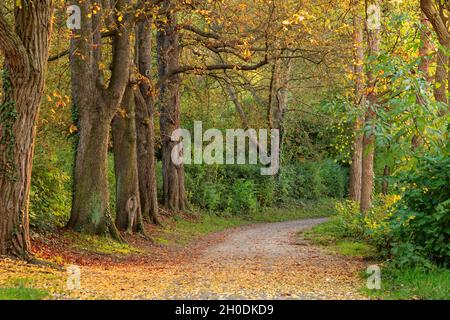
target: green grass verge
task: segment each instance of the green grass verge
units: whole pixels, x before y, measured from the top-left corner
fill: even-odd
[[[426,270],[422,268],[408,268],[401,270],[397,270],[389,266],[382,269],[381,277],[381,290],[374,290],[362,289],[369,297],[377,299],[400,300],[420,299],[421,300],[450,300],[450,270],[443,268],[435,268],[431,270]]]
[[[299,232],[299,235],[313,242],[314,244],[324,246],[331,251],[340,254],[347,256],[355,257],[363,259],[371,260],[379,258],[375,247],[364,241],[345,237],[341,233],[337,221],[333,219],[324,223],[314,227],[310,230],[302,232]]]
[[[422,268],[408,268],[401,270],[395,269],[393,265],[387,264],[381,271],[381,290],[369,290],[365,286],[360,290],[373,299],[386,299],[390,300],[407,299],[440,299],[450,300],[450,270],[443,268],[435,268],[431,270],[426,270]],[[315,244],[323,246],[332,252],[347,256],[356,257],[364,259],[377,260],[380,258],[375,247],[362,240],[349,238],[344,235],[340,229],[337,221],[333,219],[317,226],[308,231],[299,233],[299,235],[311,241]],[[362,272],[362,277],[367,277],[366,273]]]
[[[69,232],[65,234],[65,237],[69,239],[72,244],[72,247],[76,249],[83,250],[94,253],[109,254],[124,254],[141,253],[141,250],[127,244],[123,244],[113,240],[112,238],[106,237]]]
[[[14,281],[15,283],[12,287],[0,288],[0,300],[41,300],[49,296],[49,292],[45,291],[45,290],[33,288],[28,286],[28,281],[23,279],[18,279]]]

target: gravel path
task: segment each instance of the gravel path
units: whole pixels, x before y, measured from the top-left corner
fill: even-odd
[[[229,299],[365,299],[359,291],[363,283],[359,275],[367,263],[360,260],[347,258],[329,253],[323,249],[301,241],[297,233],[327,220],[325,219],[309,219],[297,221],[258,224],[232,229],[210,235],[185,248],[179,257],[175,255],[170,263],[162,261],[117,265],[86,265],[81,267],[81,289],[55,294],[55,299]],[[4,267],[13,270],[16,277],[20,271],[16,263]],[[65,286],[66,275],[59,275],[61,287]],[[24,273],[31,274],[28,266],[22,266]],[[47,281],[54,279],[46,276]]]

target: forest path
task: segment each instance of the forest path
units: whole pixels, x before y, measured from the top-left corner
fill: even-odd
[[[366,264],[362,261],[328,253],[319,247],[299,242],[297,232],[309,228],[322,222],[327,219],[308,219],[288,222],[256,224],[224,231],[210,236],[185,249],[186,259],[182,259],[179,263],[155,265],[113,266],[108,267],[90,266],[82,267],[82,290],[76,293],[72,292],[71,296],[78,298],[131,299],[360,299],[365,297],[357,291],[361,286],[361,280],[358,274]]]

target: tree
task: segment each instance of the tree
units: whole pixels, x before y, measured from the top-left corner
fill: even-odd
[[[156,174],[155,141],[154,125],[155,91],[151,72],[152,68],[152,42],[153,36],[151,28],[152,24],[152,19],[147,16],[137,23],[136,32],[136,55],[138,71],[140,74],[139,88],[136,92],[136,124],[137,146],[137,156],[139,183],[139,189],[141,208],[144,219],[159,223],[159,214],[157,193]]]
[[[100,6],[99,3],[88,0],[76,0],[72,2],[81,8],[81,29],[73,31],[71,42],[70,54],[72,93],[73,102],[78,114],[78,124],[79,136],[74,173],[74,192],[71,216],[67,226],[76,231],[94,234],[102,234],[109,231],[114,238],[121,238],[112,221],[109,209],[109,194],[107,177],[109,130],[111,122],[117,111],[125,91],[129,79],[130,59],[130,29],[133,19],[133,15],[126,12],[131,2],[127,0],[118,0],[114,8],[114,21],[109,27],[114,31],[111,76],[107,85],[105,81],[102,67],[102,49],[100,29],[102,24],[101,16],[93,6]]]
[[[368,105],[365,117],[366,126],[370,126],[370,128],[366,128],[363,139],[362,169],[361,190],[361,196],[360,207],[362,212],[367,212],[372,206],[374,171],[375,140],[374,127],[374,121],[376,120],[377,96],[377,83],[376,74],[372,71],[373,66],[372,65],[367,73],[367,97]],[[368,44],[369,56],[374,59],[379,55],[381,43],[381,33],[379,21],[375,21],[374,25],[368,25]],[[377,13],[381,12],[380,0],[375,0],[372,7]]]
[[[134,77],[130,77],[130,82],[127,87],[122,102],[121,107],[115,116],[112,122],[112,129],[114,160],[116,183],[116,225],[119,230],[144,232],[140,202],[139,183],[138,177],[136,135],[135,108],[135,90],[137,90]]]
[[[352,1],[353,27],[353,57],[354,99],[354,104],[357,109],[354,127],[354,133],[352,151],[352,157],[350,166],[349,195],[350,199],[359,203],[361,199],[362,167],[363,147],[363,135],[361,131],[365,120],[360,115],[361,111],[365,106],[366,99],[365,86],[364,63],[364,47],[363,42],[364,38],[363,34],[364,26],[364,21],[360,13],[360,9],[358,5],[359,1]]]
[[[52,21],[53,5],[53,0],[23,0],[15,2],[14,23],[9,23],[2,7],[0,7],[0,50],[4,56],[3,87],[3,99],[0,103],[0,231],[0,255],[12,255],[24,258],[30,258],[29,220],[28,213],[29,204],[30,184],[37,117],[44,86]]]
[[[159,85],[158,101],[160,113],[160,123],[162,154],[163,186],[163,191],[164,205],[168,208],[175,211],[184,210],[186,206],[186,197],[184,181],[184,168],[182,164],[178,165],[172,161],[171,156],[173,150],[178,141],[172,141],[171,135],[175,130],[180,128],[180,74],[174,71],[179,69],[180,50],[179,37],[179,33],[176,21],[175,6],[175,2],[170,0],[164,0],[161,6],[160,15],[157,22],[158,31],[157,34],[157,53]]]
[[[449,1],[421,0],[420,2],[421,8],[433,27],[437,35],[438,40],[441,46],[438,50],[436,71],[435,76],[435,89],[434,91],[435,99],[440,102],[447,103],[447,94],[450,93],[450,85],[447,91],[448,71],[448,53],[450,50],[450,33],[448,25],[447,26],[450,7]]]

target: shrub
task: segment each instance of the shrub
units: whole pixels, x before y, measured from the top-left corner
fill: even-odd
[[[403,197],[398,205],[396,214],[391,220],[391,226],[395,243],[393,252],[395,256],[402,265],[423,263],[423,259],[429,260],[435,263],[446,266],[450,266],[450,157],[446,156],[433,157],[425,155],[419,162],[417,166],[406,173],[402,180],[405,186]]]
[[[323,185],[322,192],[326,196],[334,198],[343,198],[346,192],[347,180],[347,172],[341,166],[331,159],[327,159],[321,163],[320,168],[320,180]]]
[[[254,212],[258,208],[257,198],[255,192],[255,184],[251,181],[242,179],[238,179],[229,190],[226,212],[237,215],[238,214],[248,214]]]
[[[396,203],[399,201],[400,197],[396,195],[389,195],[385,196],[380,196],[375,199],[373,208],[365,214],[361,213],[358,203],[349,200],[338,202],[336,206],[338,224],[341,235],[345,237],[349,237],[360,240],[365,240],[376,246],[378,250],[382,255],[387,256],[389,253],[391,239],[390,218],[393,216]]]
[[[34,158],[31,189],[30,192],[30,208],[29,212],[30,218],[30,224],[33,228],[44,229],[50,229],[56,226],[61,228],[65,223],[70,215],[71,198],[72,194],[71,189],[71,172],[67,164],[71,162],[70,156],[62,152],[59,154],[49,152],[45,155],[44,150],[37,149],[36,152],[42,155]]]

